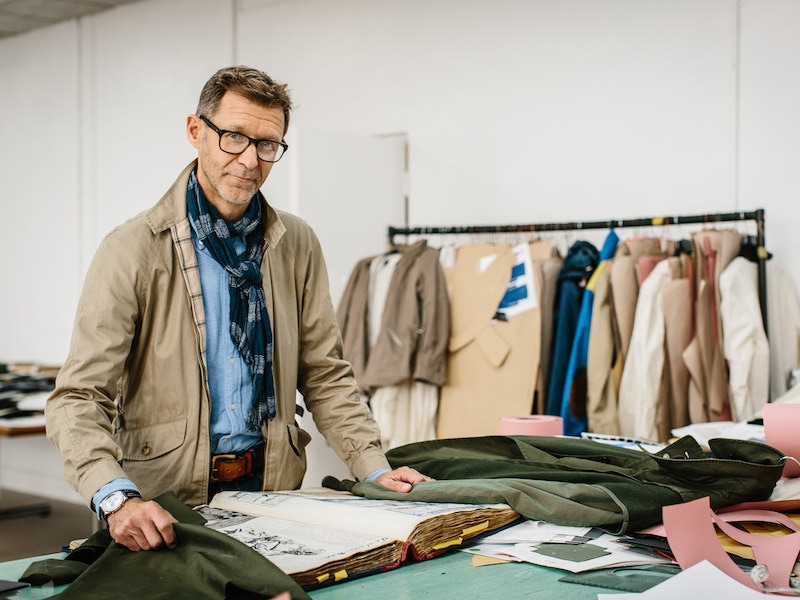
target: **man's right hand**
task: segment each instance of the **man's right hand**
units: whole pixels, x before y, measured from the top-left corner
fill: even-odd
[[[164,545],[168,548],[172,549],[176,547],[178,541],[172,524],[178,521],[167,511],[154,501],[145,501],[139,498],[129,498],[119,510],[108,516],[107,520],[110,536],[118,543],[133,551],[156,549]]]

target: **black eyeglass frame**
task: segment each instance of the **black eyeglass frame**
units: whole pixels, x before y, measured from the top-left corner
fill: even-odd
[[[201,120],[218,134],[218,145],[221,151],[233,155],[239,155],[245,152],[249,148],[252,143],[256,148],[256,154],[259,160],[270,163],[275,163],[279,161],[288,149],[288,144],[284,141],[279,141],[267,139],[258,139],[252,138],[240,132],[220,129],[206,117],[203,115],[197,115]],[[228,133],[237,135],[248,139],[248,145],[238,152],[233,152],[223,149],[221,145],[223,135]],[[284,149],[280,154],[277,159],[271,161],[261,158],[258,154],[258,145],[262,142],[277,144]]]

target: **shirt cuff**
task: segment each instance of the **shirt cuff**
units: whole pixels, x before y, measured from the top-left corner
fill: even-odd
[[[370,482],[373,481],[383,474],[389,472],[389,469],[383,468],[375,471],[368,475],[365,479],[366,482]]]

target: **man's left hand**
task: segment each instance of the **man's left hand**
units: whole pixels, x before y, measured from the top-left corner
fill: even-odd
[[[392,491],[404,493],[411,491],[413,484],[425,481],[433,481],[433,479],[420,473],[411,467],[403,466],[396,469],[384,473],[376,478],[375,482]]]

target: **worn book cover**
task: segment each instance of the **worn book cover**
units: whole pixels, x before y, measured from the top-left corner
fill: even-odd
[[[461,545],[472,537],[500,528],[519,519],[520,515],[506,504],[484,505],[373,500],[345,492],[315,488],[284,492],[222,492],[215,495],[210,504],[197,509],[207,520],[206,525],[238,539],[266,557],[304,587],[316,587],[349,578],[396,567],[408,558],[424,560]]]

